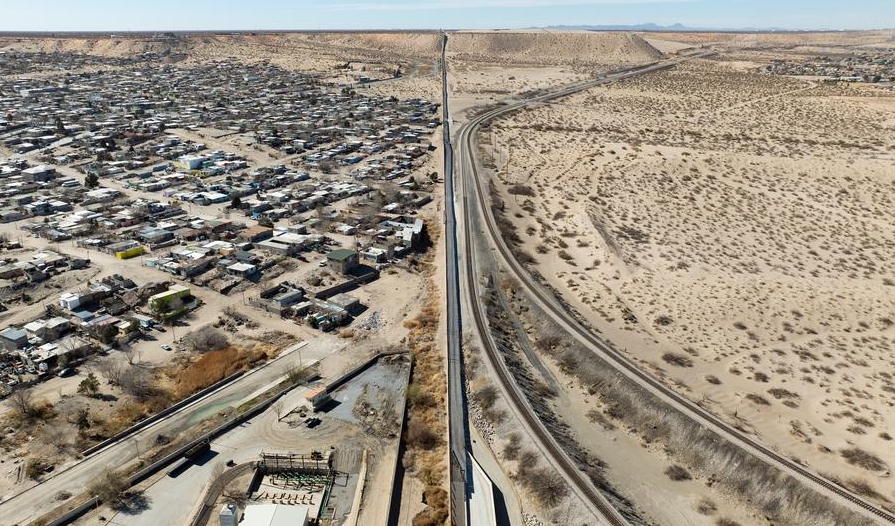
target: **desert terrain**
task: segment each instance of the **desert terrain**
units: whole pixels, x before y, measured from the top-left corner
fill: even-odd
[[[895,155],[895,92],[887,85],[827,82],[817,77],[762,74],[759,70],[773,59],[810,60],[815,54],[895,47],[892,33],[785,35],[724,34],[640,35],[657,49],[670,54],[694,45],[719,50],[719,54],[513,114],[482,130],[479,141],[495,169],[498,196],[514,224],[530,267],[591,325],[644,366],[683,393],[790,457],[887,507],[895,500],[895,486],[888,474],[895,462],[890,433],[895,429],[891,350],[895,344],[895,278],[888,263],[893,257],[891,190]],[[661,523],[711,524],[710,520],[689,517]]]

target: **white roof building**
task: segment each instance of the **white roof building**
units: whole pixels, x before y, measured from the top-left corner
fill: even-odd
[[[308,526],[309,511],[307,507],[301,506],[280,505],[274,504],[262,504],[260,505],[248,505],[245,510],[241,526]]]

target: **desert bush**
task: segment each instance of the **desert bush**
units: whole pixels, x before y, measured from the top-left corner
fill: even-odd
[[[699,514],[706,515],[712,515],[717,511],[717,507],[714,502],[707,498],[702,498],[698,504],[696,509]]]
[[[768,393],[772,395],[776,399],[790,399],[799,398],[799,394],[780,388],[773,388],[768,390]]]
[[[707,375],[706,374],[705,379],[708,383],[716,385],[720,385],[722,383],[720,379],[714,375]]]
[[[189,332],[181,339],[180,344],[187,350],[198,352],[204,352],[221,350],[227,347],[229,343],[228,337],[221,331],[211,326],[206,326],[194,331]]]
[[[10,401],[18,414],[23,417],[29,417],[33,415],[36,407],[32,400],[32,392],[28,389],[24,389],[20,388],[13,391],[9,398]]]
[[[311,378],[316,374],[314,368],[310,367],[301,367],[298,365],[293,365],[288,368],[286,372],[287,381],[292,384],[299,384],[304,382]]]
[[[474,393],[473,398],[485,411],[492,408],[497,399],[498,394],[496,388],[490,385],[488,385]]]
[[[770,402],[766,399],[754,393],[750,393],[745,396],[746,399],[758,405],[769,406]]]
[[[676,481],[690,480],[692,477],[690,473],[684,467],[677,465],[670,465],[664,472],[671,480]]]
[[[499,425],[505,421],[507,416],[507,412],[502,409],[492,407],[488,409],[483,411],[484,418],[488,420],[491,424],[496,426]]]
[[[440,487],[434,486],[428,486],[423,493],[423,501],[428,507],[414,517],[412,523],[413,526],[443,526],[449,516],[448,507],[448,496],[446,490]]]
[[[719,526],[740,526],[740,524],[730,519],[724,518],[720,518],[716,520],[716,525]]]
[[[549,335],[544,335],[537,339],[535,343],[536,347],[543,351],[549,351],[559,346],[562,342],[562,338],[554,334],[547,334]]]
[[[507,192],[512,195],[521,195],[530,197],[534,197],[535,193],[534,189],[529,186],[520,184],[516,184],[508,187]]]
[[[432,450],[440,444],[440,437],[432,431],[429,427],[419,420],[411,420],[408,426],[406,437],[407,442],[410,447],[425,450]]]
[[[600,425],[604,430],[609,431],[616,429],[616,426],[612,424],[606,416],[602,412],[595,408],[593,408],[588,411],[587,415],[588,419],[592,422]]]
[[[38,480],[46,471],[51,466],[42,459],[30,458],[25,462],[25,476],[32,480]]]
[[[407,389],[407,400],[410,405],[415,408],[430,408],[435,406],[437,401],[433,395],[416,384],[410,384]]]
[[[159,392],[159,390],[155,380],[152,375],[148,370],[137,367],[129,367],[120,378],[120,386],[125,393],[143,402]]]
[[[102,502],[113,505],[119,502],[129,487],[128,482],[125,476],[119,473],[110,470],[106,470],[97,476],[89,489],[90,493],[100,498]]]
[[[121,379],[129,364],[119,356],[110,356],[101,359],[96,362],[97,369],[104,378],[112,385],[120,385]]]
[[[568,493],[568,488],[565,481],[559,473],[554,470],[546,468],[540,468],[531,473],[532,484],[535,485],[531,488],[534,494],[539,503],[546,508],[551,508],[559,505]]]
[[[850,464],[860,467],[869,471],[885,471],[887,467],[886,463],[878,457],[866,451],[856,447],[852,447],[839,451],[843,458]]]
[[[508,437],[508,441],[503,448],[503,454],[506,459],[510,460],[514,460],[518,458],[521,447],[521,434],[513,432]]]
[[[665,362],[678,367],[684,367],[686,368],[694,366],[692,360],[688,357],[681,355],[673,353],[668,352],[664,354],[663,353],[662,358]]]
[[[875,488],[868,481],[861,479],[853,479],[849,479],[849,480],[843,485],[858,495],[868,498],[878,500],[889,501],[884,496],[877,492]]]

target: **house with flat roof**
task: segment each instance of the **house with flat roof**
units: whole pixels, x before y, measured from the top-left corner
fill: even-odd
[[[28,343],[27,333],[24,331],[16,327],[8,327],[0,332],[0,348],[9,351],[13,351],[27,347]]]
[[[348,249],[340,249],[329,252],[326,257],[328,265],[335,270],[343,274],[348,274],[359,265],[359,257],[358,252]]]

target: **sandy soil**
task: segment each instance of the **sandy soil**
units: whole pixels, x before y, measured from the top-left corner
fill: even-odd
[[[622,348],[695,400],[706,400],[715,411],[760,436],[766,443],[840,480],[867,480],[886,500],[895,497],[895,485],[887,474],[895,462],[889,434],[895,427],[891,348],[895,345],[895,277],[886,263],[893,258],[892,209],[889,189],[893,183],[895,93],[875,88],[821,85],[798,79],[757,75],[742,65],[756,59],[752,55],[716,61],[702,61],[602,88],[508,118],[483,133],[482,141],[494,148],[503,192],[515,184],[532,189],[533,196],[504,194],[537,270],[575,307]],[[840,453],[851,446],[874,453],[883,463],[872,471],[848,463]]]

